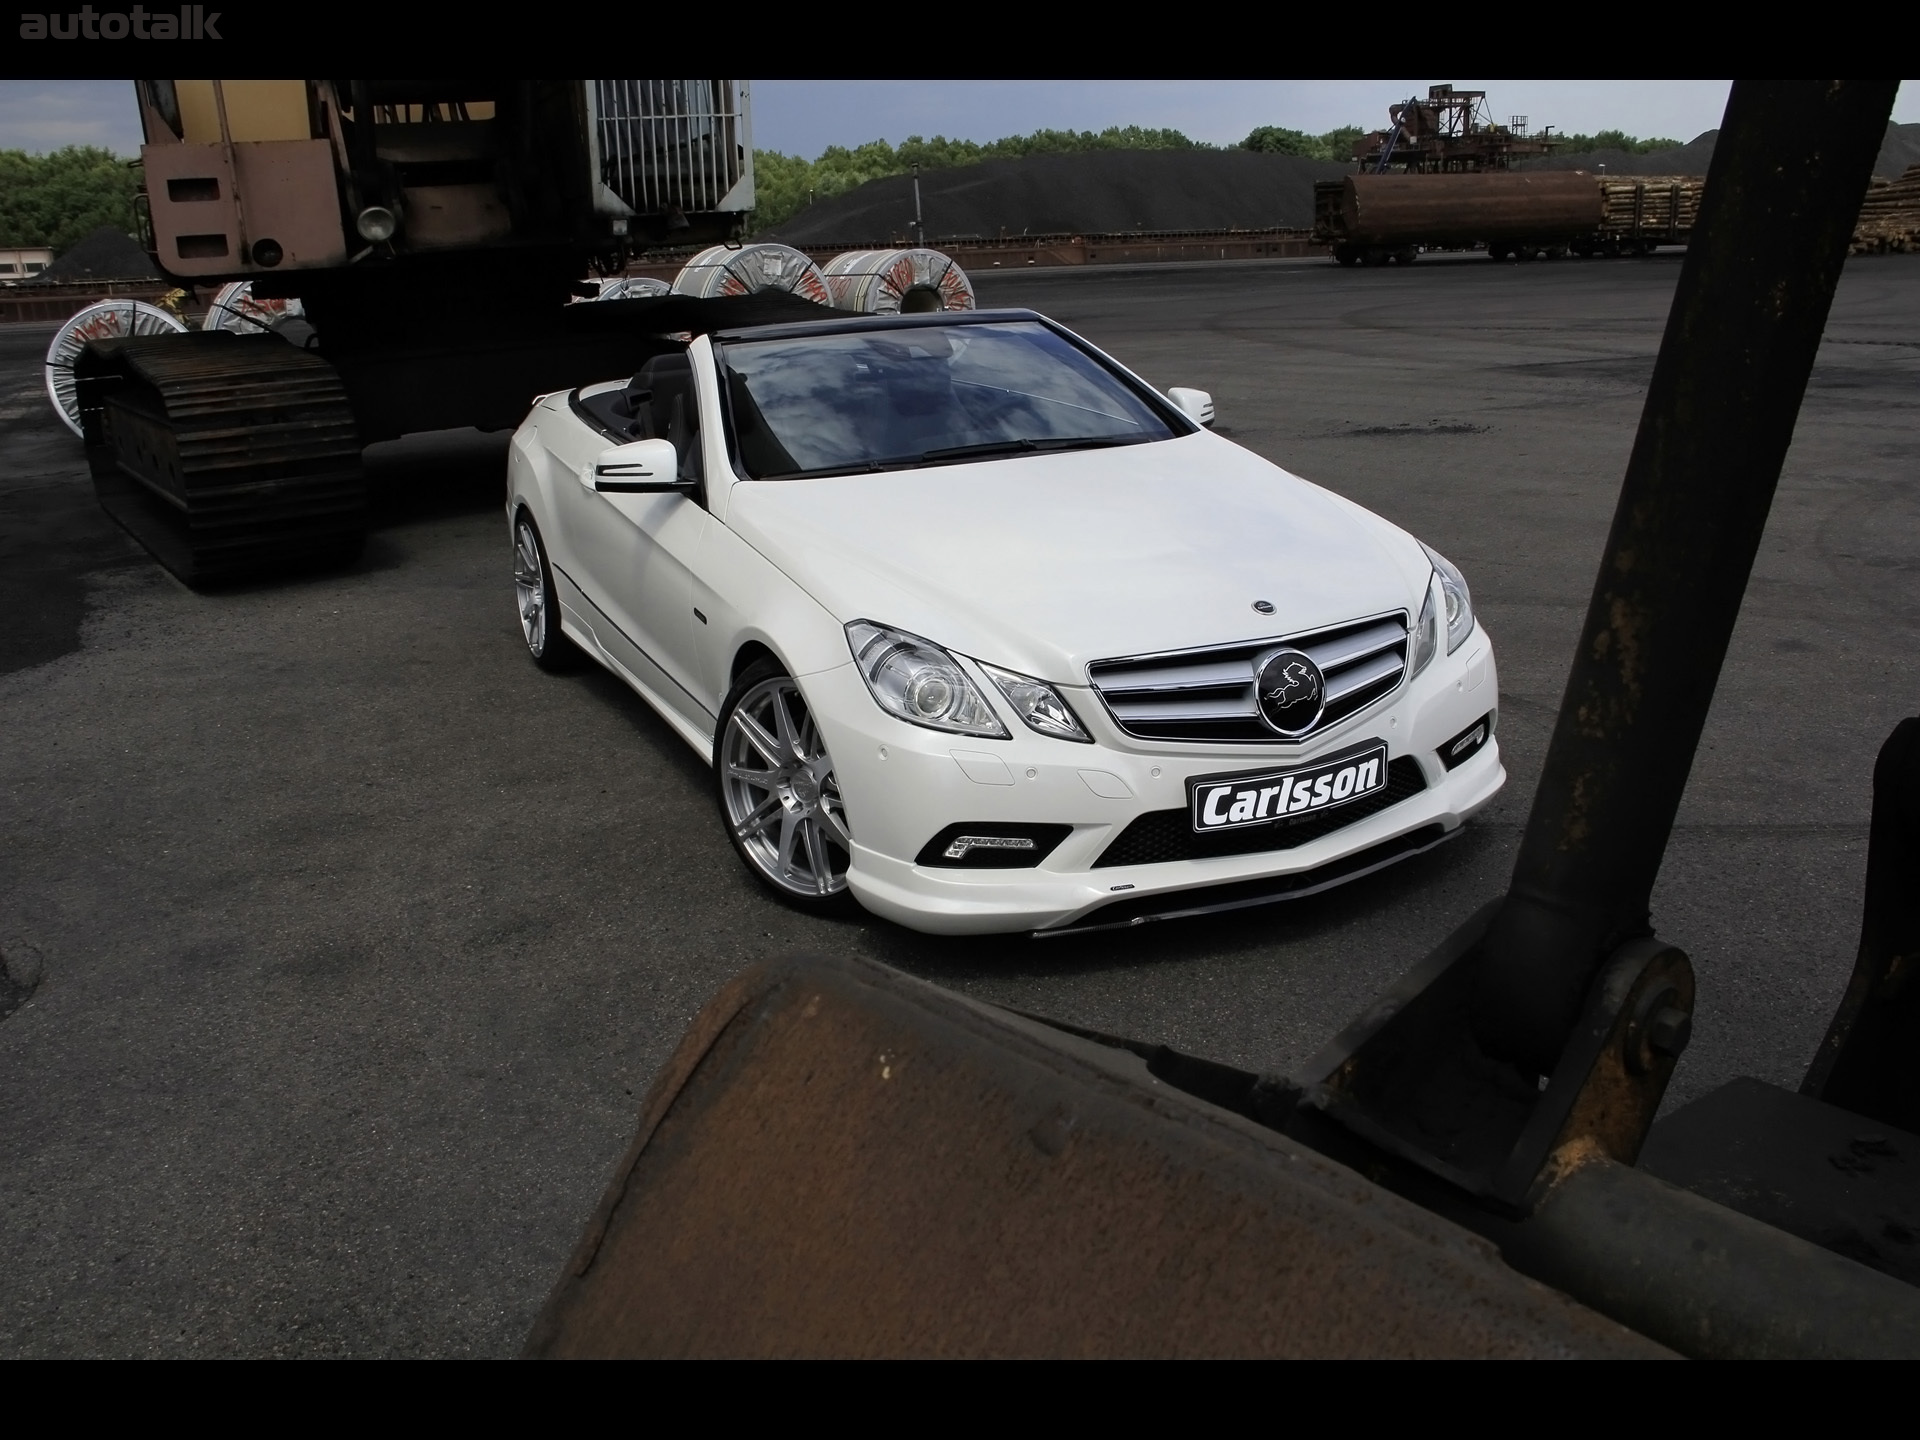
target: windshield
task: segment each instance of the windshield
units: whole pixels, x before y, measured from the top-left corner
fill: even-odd
[[[1132,387],[1056,332],[1035,321],[1011,321],[730,342],[723,348],[736,456],[753,479],[785,478],[947,463],[1049,450],[1088,448],[1166,439],[1176,433]]]

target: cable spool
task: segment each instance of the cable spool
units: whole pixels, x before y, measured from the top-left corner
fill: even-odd
[[[973,310],[976,306],[973,288],[963,269],[947,255],[932,249],[854,251],[836,257],[824,268],[836,308],[866,314],[902,314]]]
[[[132,300],[108,300],[85,307],[72,316],[56,334],[45,355],[44,370],[46,391],[55,411],[75,436],[83,435],[73,367],[90,340],[185,332],[188,326],[168,312],[150,304]]]
[[[591,299],[601,301],[623,299],[654,298],[671,293],[671,287],[666,281],[644,276],[614,277],[601,281],[599,293]]]
[[[266,298],[253,296],[251,280],[228,283],[217,292],[201,325],[203,331],[224,331],[245,334],[277,331],[282,320],[305,315],[302,304],[297,298]]]
[[[833,303],[828,281],[817,265],[801,251],[776,243],[761,243],[732,248],[719,244],[699,253],[682,268],[671,286],[672,293],[707,298],[743,295],[768,290],[782,290],[826,307]]]

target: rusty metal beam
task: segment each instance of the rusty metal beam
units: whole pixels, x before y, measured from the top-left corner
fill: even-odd
[[[1649,932],[1650,895],[1726,653],[1859,207],[1897,88],[1895,81],[1741,81],[1734,84],[1641,422],[1508,895],[1488,934],[1476,992],[1475,1031],[1489,1050],[1543,1071],[1552,1069],[1604,956],[1627,939]]]

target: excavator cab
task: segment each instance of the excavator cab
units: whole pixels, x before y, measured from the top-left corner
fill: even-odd
[[[333,269],[370,260],[528,246],[577,247],[606,256],[638,243],[700,243],[737,236],[754,199],[751,153],[745,142],[747,97],[742,81],[144,80],[136,82],[145,141],[142,150],[151,249],[165,273],[181,281],[242,279]]]
[[[102,506],[178,576],[194,585],[352,558],[367,533],[363,446],[413,432],[457,428],[512,429],[537,395],[630,373],[657,347],[659,302],[643,299],[573,307],[589,268],[616,275],[635,247],[731,242],[743,232],[755,200],[746,82],[726,80],[425,80],[147,80],[135,81],[145,138],[143,213],[148,245],[161,272],[183,287],[246,283],[254,304],[299,305],[298,335],[213,330],[92,342],[72,367],[81,428]]]

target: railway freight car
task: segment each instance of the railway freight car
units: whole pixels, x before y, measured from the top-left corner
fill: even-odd
[[[1662,244],[1685,244],[1696,217],[1703,181],[1697,177],[1611,177],[1580,172],[1360,174],[1315,184],[1315,239],[1330,246],[1334,258],[1343,265],[1411,263],[1423,249],[1483,249],[1494,259],[1531,259],[1537,256],[1646,254]]]

